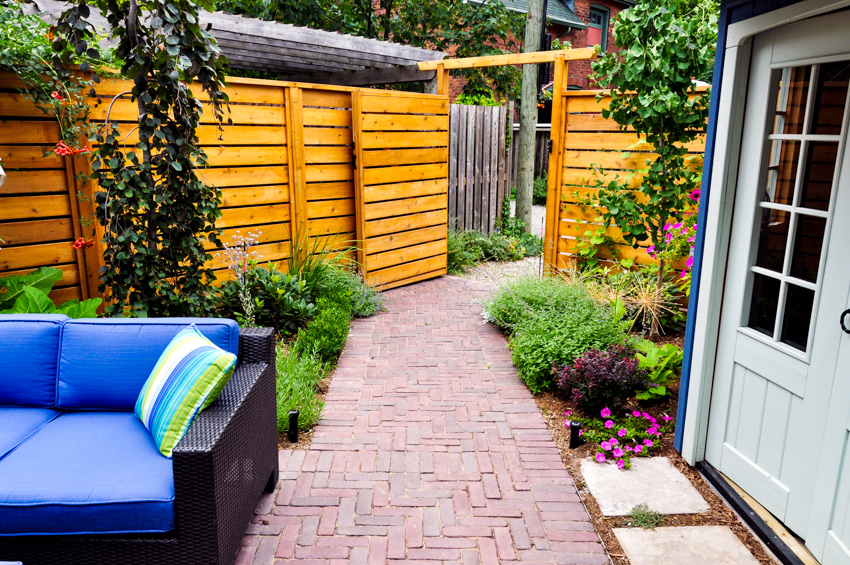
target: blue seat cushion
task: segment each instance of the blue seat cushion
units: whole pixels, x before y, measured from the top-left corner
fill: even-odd
[[[9,405],[51,407],[56,404],[56,379],[61,323],[69,317],[62,315],[48,315],[21,314],[17,315],[0,315],[0,405]]]
[[[49,422],[58,416],[60,412],[52,409],[33,407],[0,406],[0,460],[19,445]]]
[[[150,318],[146,319],[90,319],[70,320],[63,325],[58,377],[57,407],[71,410],[112,410],[133,411],[140,392],[162,353],[179,331],[194,324],[213,343],[228,352],[238,354],[239,327],[235,321],[223,319],[183,318]]]
[[[70,412],[59,415],[0,461],[0,536],[114,533],[153,533],[166,532],[174,528],[174,492],[172,461],[159,453],[149,433],[132,412]]]

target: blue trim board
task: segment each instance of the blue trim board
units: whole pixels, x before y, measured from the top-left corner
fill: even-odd
[[[727,27],[727,7],[722,5],[719,20],[719,27],[712,84],[700,201],[697,223],[698,227],[694,250],[694,262],[692,268],[692,279],[685,332],[684,351],[674,441],[674,448],[681,452],[686,413],[691,367],[693,343],[700,286],[699,284],[705,241],[705,226],[708,210],[709,191],[714,157],[716,134],[716,122],[722,83],[722,77]]]

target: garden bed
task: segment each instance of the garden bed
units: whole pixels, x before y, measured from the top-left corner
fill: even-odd
[[[614,565],[628,565],[629,561],[613,532],[614,528],[634,527],[630,516],[614,517],[603,516],[598,504],[588,490],[580,470],[581,463],[585,460],[591,460],[597,449],[597,445],[588,443],[574,449],[569,449],[569,431],[564,424],[564,413],[569,410],[580,416],[585,417],[580,411],[576,411],[570,403],[550,392],[535,396],[536,401],[558,447],[563,461],[571,475],[579,494],[604,545]],[[709,512],[698,514],[677,514],[665,515],[658,527],[719,525],[728,526],[762,565],[773,565],[774,561],[768,555],[761,544],[735,513],[693,467],[688,464],[673,447],[673,433],[666,433],[661,450],[652,455],[666,457],[692,484],[711,508]],[[655,415],[667,414],[675,415],[677,409],[678,385],[672,385],[670,398],[648,410]],[[681,336],[663,339],[658,342],[681,342]]]

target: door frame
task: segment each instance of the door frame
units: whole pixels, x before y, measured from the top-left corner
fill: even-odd
[[[728,26],[723,62],[722,83],[728,87],[721,90],[715,127],[717,132],[728,132],[716,138],[709,191],[707,221],[701,229],[705,230],[702,267],[699,282],[700,294],[696,312],[696,324],[692,342],[691,367],[685,418],[683,425],[681,455],[691,465],[705,459],[708,430],[708,422],[718,342],[722,300],[729,252],[731,229],[750,70],[753,36],[784,25],[850,6],[850,0],[805,0],[796,4]]]

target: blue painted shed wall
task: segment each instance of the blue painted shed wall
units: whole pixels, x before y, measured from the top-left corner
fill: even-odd
[[[764,14],[806,0],[737,0],[727,1],[721,0],[721,6],[714,72],[712,79],[711,99],[707,132],[703,174],[698,222],[698,226],[704,226],[707,218],[709,196],[717,132],[716,123],[720,94],[722,87],[722,77],[727,28],[731,24]],[[691,369],[693,342],[696,324],[696,313],[699,300],[700,279],[705,241],[705,230],[699,229],[694,250],[694,262],[692,270],[692,282],[685,336],[684,352],[674,444],[675,448],[680,451],[682,446]]]

